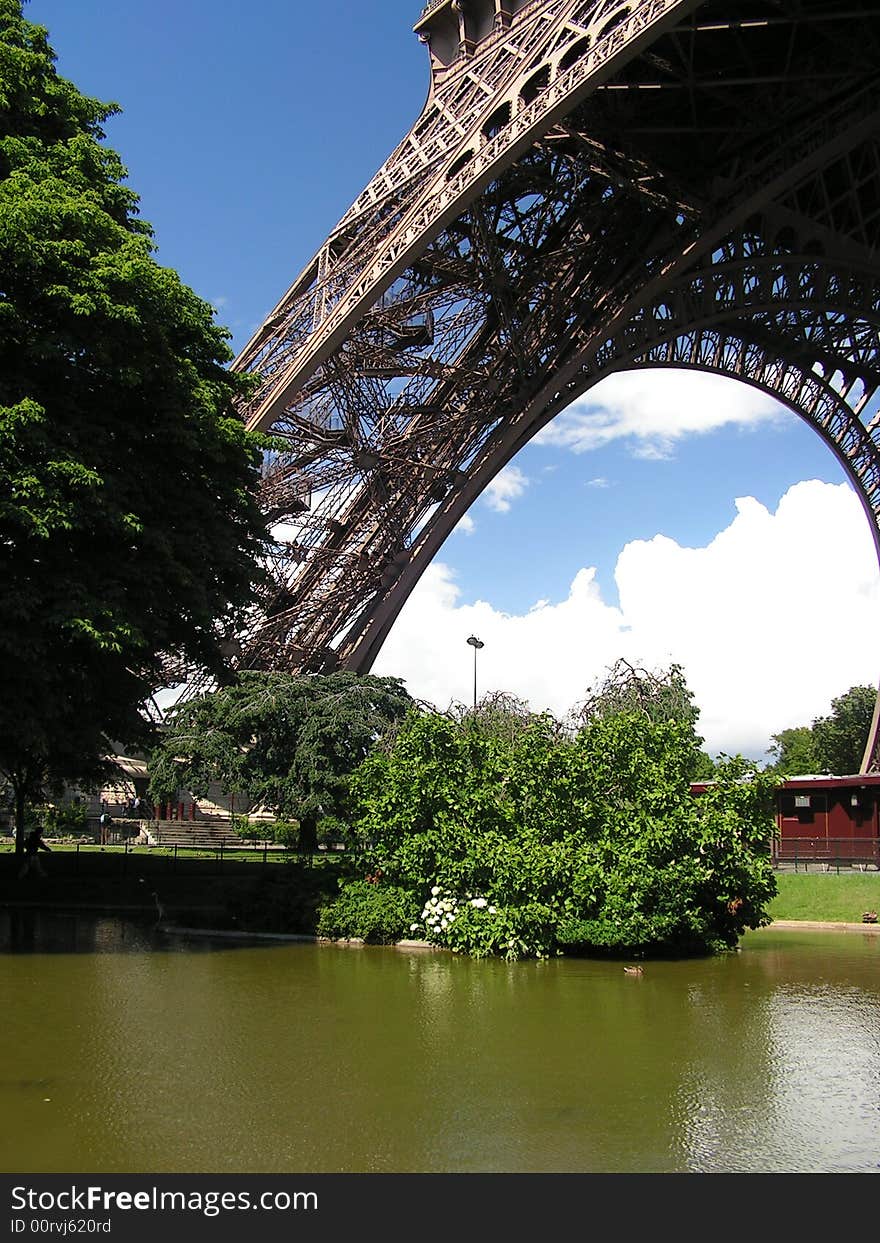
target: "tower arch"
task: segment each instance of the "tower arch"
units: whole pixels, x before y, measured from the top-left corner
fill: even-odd
[[[816,430],[840,460],[860,497],[880,552],[880,433],[874,408],[880,380],[880,93],[880,11],[867,0],[853,0],[840,18],[821,0],[710,0],[432,0],[415,26],[429,50],[432,86],[422,115],[239,355],[234,366],[260,376],[260,387],[242,414],[251,427],[271,430],[278,448],[266,457],[262,500],[278,538],[262,605],[241,636],[243,665],[298,670],[369,669],[403,602],[449,532],[496,473],[550,420],[607,374],[636,366],[685,366],[733,376],[777,396]]]

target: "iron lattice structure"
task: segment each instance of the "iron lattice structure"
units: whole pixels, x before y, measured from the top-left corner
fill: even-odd
[[[554,416],[608,373],[638,367],[688,367],[739,378],[777,397],[810,424],[836,454],[861,497],[880,556],[880,426],[876,410],[880,305],[880,2],[851,0],[432,0],[414,27],[430,54],[432,85],[420,117],[234,363],[263,382],[244,414],[250,427],[272,432],[278,448],[266,457],[262,499],[277,536],[263,607],[241,637],[241,665],[294,671],[369,670],[406,598],[450,532],[494,475]],[[865,768],[879,762],[877,716]]]

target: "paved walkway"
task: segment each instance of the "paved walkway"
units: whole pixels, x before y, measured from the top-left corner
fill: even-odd
[[[775,920],[768,927],[773,930],[820,930],[856,932],[880,933],[880,924],[818,921]]]

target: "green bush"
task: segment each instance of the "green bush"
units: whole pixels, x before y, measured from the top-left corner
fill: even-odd
[[[332,845],[338,842],[347,843],[351,837],[349,828],[345,821],[336,816],[328,815],[319,820],[317,826],[317,842],[327,845]]]
[[[772,828],[771,809],[775,779],[740,759],[720,758],[715,780],[700,797],[689,789],[696,737],[692,720],[659,718],[628,708],[589,718],[575,736],[567,736],[550,716],[532,717],[518,729],[483,728],[478,716],[414,715],[389,746],[369,757],[352,779],[356,833],[371,844],[365,859],[381,884],[410,894],[418,909],[415,932],[440,945],[474,955],[499,954],[512,958],[569,952],[690,954],[734,947],[745,929],[769,923],[765,908],[776,890],[767,848]]]
[[[486,898],[469,892],[460,897],[433,886],[423,909],[417,926],[410,925],[409,936],[425,939],[473,957],[502,956],[511,959],[530,956],[547,957],[547,946],[552,942],[554,919],[552,909],[542,903],[526,902],[517,905],[497,906]]]
[[[260,824],[252,821],[246,816],[232,816],[232,826],[237,836],[244,841],[251,842],[259,841],[264,839],[266,835],[266,829]]]
[[[277,844],[288,850],[296,850],[299,844],[300,832],[299,823],[282,820],[277,820],[263,831]]]
[[[46,835],[55,837],[72,836],[78,836],[87,832],[88,822],[87,808],[84,804],[66,803],[58,805],[49,804],[37,814],[37,819],[41,821]]]
[[[333,939],[359,938],[373,944],[390,944],[413,935],[410,928],[418,920],[419,905],[406,889],[369,880],[355,880],[343,884],[338,897],[320,911],[317,927],[318,936]]]

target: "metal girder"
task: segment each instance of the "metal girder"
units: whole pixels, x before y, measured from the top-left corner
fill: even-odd
[[[651,365],[695,367],[737,377],[778,396],[819,432],[842,462],[863,502],[880,555],[880,428],[869,412],[880,383],[880,73],[880,4],[799,0],[444,0],[425,9],[415,29],[431,50],[431,91],[420,117],[235,361],[263,381],[243,414],[250,426],[270,430],[279,446],[264,465],[264,504],[277,533],[265,598],[240,639],[244,666],[368,671],[408,594],[450,531],[498,470],[548,421],[611,370]],[[876,732],[866,764],[880,764]]]

